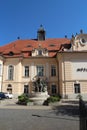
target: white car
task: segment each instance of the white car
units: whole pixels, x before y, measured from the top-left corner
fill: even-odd
[[[7,93],[3,93],[5,94],[6,98],[11,99],[13,98],[13,94],[10,94],[8,91]]]

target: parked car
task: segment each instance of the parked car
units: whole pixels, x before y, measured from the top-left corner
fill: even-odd
[[[0,100],[3,99],[7,98],[6,97],[4,93],[2,92],[0,92]]]
[[[11,94],[8,92],[6,93],[4,93],[6,98],[11,99],[13,98],[13,94]]]

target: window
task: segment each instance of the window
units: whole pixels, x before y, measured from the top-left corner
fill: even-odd
[[[54,44],[50,44],[49,47],[54,47],[56,45]]]
[[[51,67],[51,76],[56,76],[56,67],[57,66],[53,65]]]
[[[9,94],[12,94],[12,88],[7,88],[7,92],[9,92]]]
[[[74,87],[74,92],[76,93],[80,93],[80,84],[76,84],[75,82]]]
[[[25,70],[24,75],[25,77],[29,77],[29,66],[25,66]]]
[[[24,93],[27,94],[28,94],[28,85],[24,85]]]
[[[11,64],[8,68],[8,80],[13,80],[14,70],[14,68]]]
[[[38,55],[42,55],[42,50],[38,50]]]
[[[15,55],[14,54],[11,50],[8,55],[11,56]]]
[[[37,75],[40,76],[44,76],[44,67],[42,66],[37,66]]]
[[[11,94],[12,94],[12,85],[10,84],[8,84],[7,91],[8,92]]]
[[[52,94],[56,94],[56,85],[52,85],[51,88],[51,90]]]
[[[8,87],[11,88],[12,87],[11,84],[8,84]]]

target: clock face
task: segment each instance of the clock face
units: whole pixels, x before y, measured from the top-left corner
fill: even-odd
[[[80,44],[83,46],[87,44],[87,41],[83,38],[81,39],[80,40]]]

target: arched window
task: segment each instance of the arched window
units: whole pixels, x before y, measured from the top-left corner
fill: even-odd
[[[8,84],[7,91],[8,92],[11,94],[12,94],[12,85],[10,84]]]
[[[8,68],[8,80],[13,80],[14,70],[14,68],[11,64]]]
[[[8,88],[11,88],[13,86],[10,84],[8,84]]]

